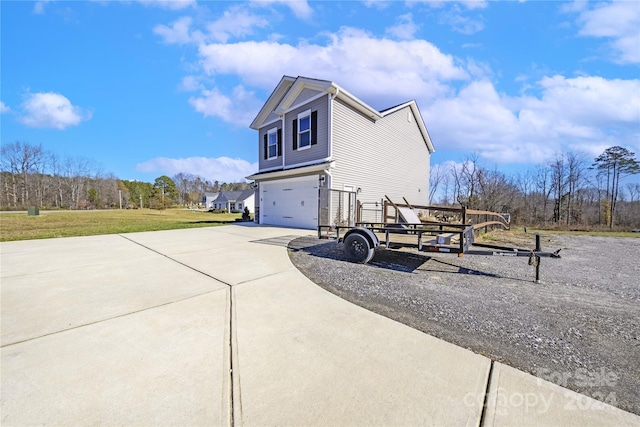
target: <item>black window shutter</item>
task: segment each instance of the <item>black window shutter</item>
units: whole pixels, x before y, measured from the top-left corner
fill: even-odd
[[[282,129],[278,129],[277,132],[277,156],[281,156],[282,154]]]
[[[318,143],[317,138],[317,111],[313,111],[311,114],[311,145],[314,145]]]
[[[292,127],[293,145],[293,150],[297,150],[297,132],[298,134],[297,127],[297,119],[294,119],[292,123]]]
[[[268,159],[268,134],[265,134],[264,137],[264,158],[265,160]]]

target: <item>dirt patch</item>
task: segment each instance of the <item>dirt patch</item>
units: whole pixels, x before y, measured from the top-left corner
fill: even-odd
[[[640,261],[640,239],[558,235],[542,237],[543,251],[561,250],[561,259],[541,258],[541,284],[534,283],[535,271],[528,263],[528,258],[480,255],[454,256],[411,251],[394,251],[379,249],[371,262],[365,265],[350,263],[343,254],[341,244],[305,237],[291,241],[289,254],[294,265],[315,283],[347,300],[417,329],[560,385],[640,415]]]

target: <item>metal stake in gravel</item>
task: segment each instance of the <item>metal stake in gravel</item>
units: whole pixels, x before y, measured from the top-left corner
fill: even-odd
[[[540,236],[539,234],[536,234],[535,245],[535,252],[531,251],[529,258],[529,265],[536,267],[536,274],[535,283],[540,283],[540,257],[536,254],[541,251]]]

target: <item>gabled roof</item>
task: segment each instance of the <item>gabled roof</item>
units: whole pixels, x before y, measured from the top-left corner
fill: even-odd
[[[275,111],[278,105],[296,80],[296,78],[284,75],[282,78],[256,117],[251,124],[250,128],[257,130],[259,129],[270,114]]]
[[[259,130],[271,113],[282,115],[291,107],[297,98],[304,89],[310,89],[322,92],[326,92],[338,98],[358,111],[374,120],[376,120],[382,117],[380,113],[335,83],[327,80],[322,80],[299,76],[295,78],[288,76],[284,76],[276,88],[269,97],[267,101],[249,127],[255,130]]]
[[[290,76],[284,76],[249,127],[255,130],[259,130],[272,113],[281,116],[293,106],[293,104],[304,89],[311,89],[320,92],[325,92],[340,100],[369,118],[376,121],[407,107],[411,109],[429,152],[434,152],[435,150],[415,100],[410,101],[380,112],[371,107],[332,81],[322,80],[299,76],[295,78]]]
[[[215,201],[219,203],[222,202],[241,202],[254,195],[255,194],[254,190],[244,190],[240,191],[222,191],[219,195]]]

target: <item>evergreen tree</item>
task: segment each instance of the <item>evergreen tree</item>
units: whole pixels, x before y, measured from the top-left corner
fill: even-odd
[[[174,181],[166,175],[164,175],[155,179],[153,187],[154,189],[154,193],[152,199],[154,203],[153,207],[163,209],[175,204],[179,196],[179,191]]]
[[[640,165],[634,155],[636,154],[620,146],[615,146],[606,149],[601,155],[596,158],[593,167],[599,171],[599,174],[606,176],[606,192],[609,212],[606,213],[605,217],[608,221],[609,228],[613,227],[614,217],[619,191],[619,184],[621,180],[630,175],[636,174],[640,173]]]

